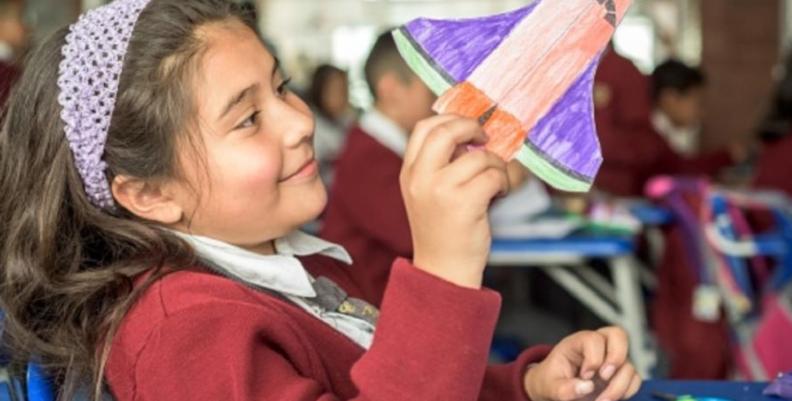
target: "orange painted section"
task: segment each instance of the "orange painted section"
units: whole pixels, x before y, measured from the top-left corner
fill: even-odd
[[[472,118],[478,118],[495,104],[499,107],[484,127],[490,139],[487,148],[507,159],[511,159],[525,142],[525,137],[574,83],[611,38],[614,28],[605,19],[607,12],[604,6],[593,0],[544,0],[530,15],[526,17],[470,77],[468,82],[464,82],[449,90],[440,97],[434,107],[437,112],[455,113]],[[617,20],[620,21],[632,0],[616,0]]]
[[[477,119],[484,114],[496,104],[485,94],[468,82],[462,82],[444,93],[437,101],[434,106],[435,110],[440,109],[446,112],[454,113],[463,116]]]
[[[524,143],[525,135],[519,120],[503,110],[496,109],[486,122],[483,127],[490,140],[486,145],[487,149],[507,160],[512,158]],[[434,107],[474,119],[478,119],[493,107],[494,103],[481,91],[468,82],[463,82],[444,93],[438,100]]]

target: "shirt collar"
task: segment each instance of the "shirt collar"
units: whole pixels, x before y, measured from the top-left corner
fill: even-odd
[[[312,278],[297,257],[320,254],[338,260],[346,264],[352,264],[351,258],[343,247],[299,231],[296,231],[275,241],[276,255],[261,255],[215,239],[177,232],[176,234],[192,245],[198,256],[214,267],[244,282],[285,294],[310,298],[316,296],[312,283]]]
[[[407,133],[392,120],[377,110],[373,109],[364,114],[361,118],[359,124],[361,129],[381,144],[401,157],[405,155],[407,144]]]
[[[9,62],[13,61],[14,55],[14,51],[13,49],[8,43],[0,41],[0,61]]]
[[[697,149],[696,143],[698,139],[698,135],[700,128],[695,126],[691,127],[676,127],[668,115],[659,109],[655,109],[651,117],[653,126],[656,132],[666,139],[673,150],[688,157],[692,156],[696,153]]]

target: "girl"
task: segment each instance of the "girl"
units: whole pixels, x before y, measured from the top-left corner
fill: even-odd
[[[613,328],[573,335],[551,350],[531,349],[512,365],[486,367],[487,353],[500,302],[498,295],[480,287],[490,241],[486,210],[492,198],[508,189],[504,163],[493,155],[479,150],[451,159],[459,145],[484,143],[485,136],[475,122],[442,115],[424,121],[416,128],[406,154],[402,182],[415,245],[414,261],[396,260],[381,311],[358,299],[355,281],[345,275],[348,258],[342,248],[294,230],[320,213],[326,201],[312,149],[313,118],[305,104],[286,89],[288,81],[256,35],[251,22],[228,0],[119,0],[85,15],[68,30],[61,30],[34,51],[11,104],[0,141],[0,218],[6,225],[0,236],[3,257],[2,306],[6,314],[4,338],[20,362],[35,358],[45,363],[61,387],[64,400],[90,378],[97,400],[104,382],[117,400],[527,400],[573,400],[584,396],[610,401],[632,395],[641,382],[626,359],[625,333]]]
[[[325,186],[331,188],[333,180],[336,161],[345,143],[347,132],[356,121],[356,113],[349,103],[348,76],[347,72],[335,66],[324,64],[315,69],[309,89],[306,96],[315,118],[314,147],[315,156],[320,168],[320,175]]]

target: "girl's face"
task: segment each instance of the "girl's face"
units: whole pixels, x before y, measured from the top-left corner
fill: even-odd
[[[200,33],[209,45],[198,72],[194,92],[197,97],[198,128],[203,152],[194,152],[183,146],[180,159],[186,183],[176,184],[175,197],[184,212],[184,218],[175,228],[189,233],[207,236],[262,253],[272,252],[271,241],[292,231],[319,215],[326,202],[326,193],[319,176],[312,143],[314,127],[313,116],[305,103],[287,89],[287,80],[279,70],[278,63],[266,49],[254,32],[240,22],[227,22],[202,28]]]

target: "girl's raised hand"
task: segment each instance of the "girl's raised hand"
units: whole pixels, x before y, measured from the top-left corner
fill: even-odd
[[[491,236],[487,212],[491,200],[498,195],[509,191],[509,183],[505,162],[496,155],[483,149],[465,151],[470,144],[480,145],[486,142],[487,137],[476,121],[452,115],[440,115],[421,121],[412,134],[406,151],[400,180],[412,235],[414,250],[414,264],[419,268],[457,285],[479,289],[490,248]]]

